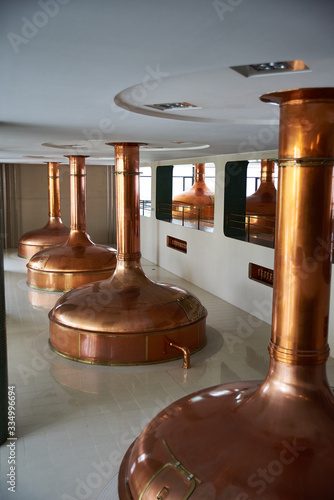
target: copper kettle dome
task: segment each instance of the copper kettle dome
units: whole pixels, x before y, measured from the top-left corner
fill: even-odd
[[[172,201],[173,207],[173,218],[198,219],[198,217],[208,220],[214,220],[214,194],[207,186],[205,182],[205,166],[204,162],[199,164],[195,164],[195,181],[192,187],[188,191],[175,195]]]
[[[189,355],[204,346],[206,341],[205,327],[207,311],[195,296],[175,286],[153,282],[143,272],[140,261],[139,168],[139,145],[130,143],[115,144],[116,176],[117,232],[117,264],[115,272],[111,278],[82,286],[67,293],[59,299],[49,314],[50,324],[50,346],[59,354],[80,362],[103,364],[136,364],[160,362],[183,357],[185,365],[189,365]]]
[[[189,395],[173,403],[155,417],[130,447],[122,462],[119,475],[119,500],[186,499],[253,500],[258,497],[264,500],[332,500],[334,488],[334,396],[326,378],[326,360],[329,354],[327,339],[331,267],[331,248],[326,251],[319,245],[319,241],[332,241],[332,175],[334,160],[334,88],[323,89],[311,88],[272,93],[262,96],[262,101],[280,103],[279,180],[277,215],[272,333],[269,345],[270,363],[268,374],[263,382],[243,382],[219,385]]]
[[[70,188],[71,222],[70,232],[67,239],[63,244],[47,248],[36,253],[27,264],[28,274],[28,285],[34,288],[51,291],[66,291],[82,284],[105,278],[113,274],[116,264],[116,251],[112,248],[102,245],[95,245],[86,232],[86,204],[85,181],[86,173],[84,156],[70,156]]]
[[[61,244],[67,240],[70,230],[70,228],[63,224],[61,219],[60,204],[59,170],[59,162],[48,162],[48,190],[49,218],[47,223],[43,228],[30,231],[21,236],[18,243],[18,255],[21,257],[30,259],[36,252],[48,247]]]
[[[256,192],[246,198],[246,229],[250,234],[261,233],[274,234],[275,228],[276,196],[276,189],[274,183],[274,174],[275,160],[263,159],[261,161],[261,180],[260,185]]]

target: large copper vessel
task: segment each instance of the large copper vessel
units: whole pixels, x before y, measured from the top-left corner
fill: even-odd
[[[264,383],[242,382],[216,386],[191,394],[169,406],[152,420],[129,449],[121,465],[119,476],[119,500],[177,499],[262,500],[332,500],[334,487],[334,396],[328,384],[325,365],[329,352],[327,340],[331,266],[332,213],[331,202],[334,143],[334,89],[319,89],[315,88],[279,92],[261,96],[262,101],[279,103],[281,108],[279,154],[279,173],[272,334],[269,346],[270,366]]]
[[[28,285],[34,288],[51,291],[67,291],[77,286],[108,277],[114,272],[116,264],[116,250],[102,245],[95,245],[86,233],[86,203],[85,180],[86,173],[84,156],[70,156],[70,188],[71,222],[70,233],[65,243],[58,246],[53,246],[38,252],[32,257],[27,265],[28,271]]]
[[[205,182],[205,164],[195,164],[195,181],[192,187],[187,191],[179,194],[174,197],[172,201],[173,209],[172,213],[174,218],[178,219],[193,220],[201,219],[209,221],[213,221],[214,217],[214,194],[207,186]]]
[[[50,344],[55,351],[68,358],[88,363],[111,364],[136,364],[160,362],[183,357],[185,365],[189,366],[189,354],[204,346],[206,339],[205,327],[207,312],[196,297],[188,292],[171,285],[152,282],[143,272],[140,261],[139,166],[139,145],[130,143],[115,144],[116,176],[117,229],[117,265],[115,273],[111,278],[74,289],[61,297],[50,312]]]
[[[274,234],[275,228],[276,196],[276,189],[274,183],[274,173],[275,161],[267,159],[261,159],[261,182],[259,187],[256,192],[246,198],[246,231],[252,234]]]
[[[59,169],[59,162],[48,162],[48,192],[49,214],[49,219],[46,225],[40,229],[30,231],[21,236],[18,243],[18,256],[29,259],[38,251],[51,246],[61,244],[67,240],[70,230],[71,229],[64,225],[61,219],[60,202]]]

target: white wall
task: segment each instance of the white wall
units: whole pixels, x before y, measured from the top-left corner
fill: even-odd
[[[153,210],[151,218],[141,217],[141,249],[143,257],[208,291],[215,295],[265,321],[271,324],[272,304],[272,288],[249,279],[248,274],[248,266],[250,262],[273,269],[274,265],[274,250],[257,245],[229,238],[223,234],[224,176],[225,165],[227,161],[256,159],[268,157],[277,158],[277,150],[261,153],[230,155],[202,158],[194,158],[176,162],[181,163],[214,162],[216,167],[215,212],[215,224],[213,233],[204,232],[157,220],[155,216],[155,177],[157,165],[170,165],[172,162],[150,163],[152,170],[152,206]],[[171,248],[167,247],[167,235],[187,241],[187,255]],[[331,313],[329,327],[329,343],[334,356],[334,315]],[[331,310],[334,311],[334,290],[331,296]]]
[[[17,166],[17,195],[16,195],[18,219],[18,226],[19,238],[28,231],[41,228],[48,222],[48,191],[47,164],[26,165],[22,164]],[[86,171],[87,175],[86,180],[86,218],[87,232],[95,243],[108,244],[107,218],[107,199],[108,193],[107,170],[107,166],[91,165],[86,165]],[[69,172],[69,164],[60,164],[60,189],[61,211],[62,222],[70,227]]]

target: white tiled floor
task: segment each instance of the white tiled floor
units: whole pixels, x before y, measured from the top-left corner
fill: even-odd
[[[1,499],[28,500],[117,500],[117,473],[122,456],[144,426],[163,408],[173,401],[187,394],[215,384],[240,380],[261,379],[265,376],[269,362],[267,346],[270,335],[270,326],[210,294],[149,262],[142,260],[144,271],[152,279],[178,285],[196,294],[208,310],[208,342],[206,347],[191,358],[191,370],[183,370],[181,361],[143,367],[115,367],[93,366],[69,361],[51,352],[48,346],[48,311],[60,294],[50,294],[33,291],[26,286],[26,260],[18,258],[14,251],[7,251],[5,258],[9,385],[16,385],[17,407],[17,440],[16,444],[17,480],[15,495],[7,491],[8,451],[6,444],[1,447]],[[330,358],[327,366],[330,383],[334,385],[334,359]],[[242,320],[248,325],[259,324],[248,328],[246,338],[241,338],[240,327]],[[36,305],[43,302],[44,306]]]

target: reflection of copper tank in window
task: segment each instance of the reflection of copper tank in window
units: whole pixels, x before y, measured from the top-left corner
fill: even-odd
[[[263,159],[261,162],[261,182],[259,187],[255,193],[246,198],[246,231],[252,234],[259,233],[274,234],[275,224],[276,198],[276,189],[274,183],[274,167],[275,163],[271,160]]]
[[[199,218],[212,221],[214,218],[214,194],[207,186],[205,182],[205,164],[195,164],[195,181],[192,187],[187,191],[179,194],[174,197],[172,202],[173,204],[173,218],[180,219],[197,219]]]

